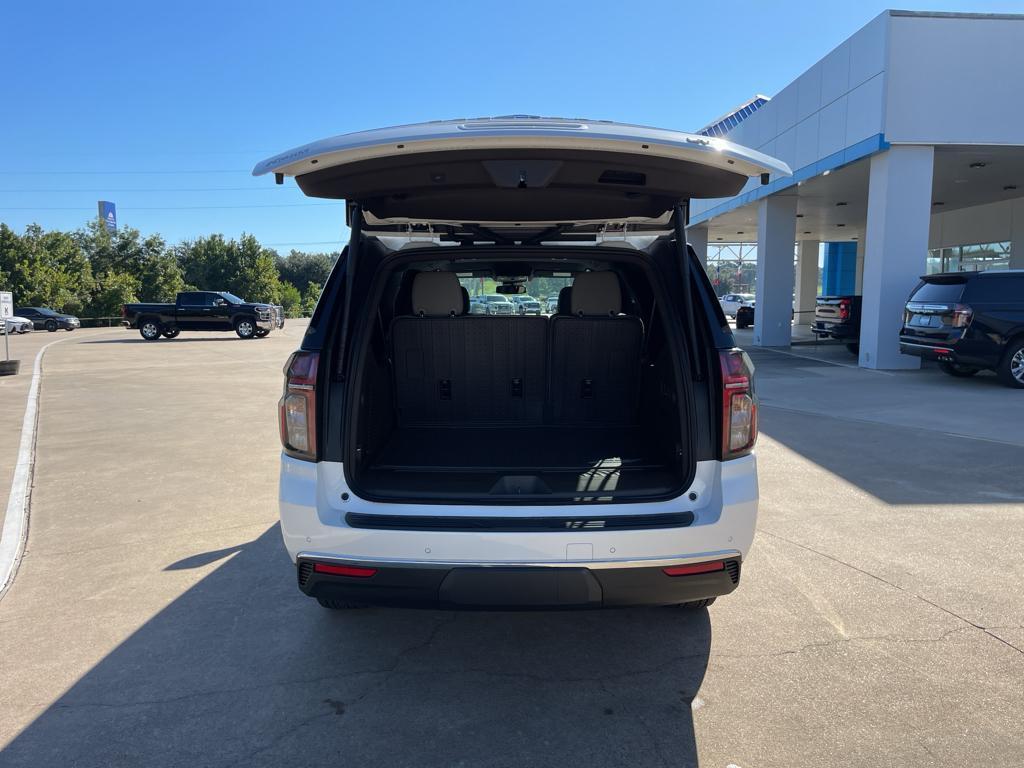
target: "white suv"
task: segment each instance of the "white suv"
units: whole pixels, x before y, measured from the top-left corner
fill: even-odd
[[[685,205],[690,198],[736,195],[750,176],[784,175],[789,168],[769,157],[716,139],[599,121],[512,117],[421,124],[335,137],[281,154],[258,165],[253,173],[293,176],[306,195],[348,200],[349,245],[327,282],[303,342],[286,364],[281,410],[280,511],[284,543],[296,567],[299,588],[329,609],[374,604],[459,608],[592,607],[649,604],[702,606],[735,589],[755,531],[757,406],[751,362],[735,343],[710,284],[685,239]],[[542,277],[572,282],[554,316],[473,316],[460,281],[486,279],[508,288]],[[389,249],[394,237],[431,232],[434,241]],[[645,248],[629,245],[634,232]]]

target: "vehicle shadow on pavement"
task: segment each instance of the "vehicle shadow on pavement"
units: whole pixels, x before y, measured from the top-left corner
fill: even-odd
[[[224,766],[233,765],[504,766],[697,765],[691,704],[705,675],[712,633],[707,610],[649,609],[596,611],[480,613],[378,609],[337,612],[325,610],[299,592],[276,525],[257,538],[149,620],[79,680],[0,753],[0,763],[7,767],[73,764],[77,766]],[[232,548],[194,555],[154,571],[155,581],[170,569],[193,567],[231,554]]]
[[[904,426],[839,419],[762,405],[759,427],[764,434],[888,504],[1004,504],[1024,501],[1024,475],[1006,468],[1024,466],[1024,447]]]

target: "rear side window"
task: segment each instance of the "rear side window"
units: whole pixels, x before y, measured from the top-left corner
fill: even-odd
[[[926,281],[921,283],[911,296],[910,300],[916,302],[941,303],[959,303],[967,281],[931,282]]]
[[[979,277],[972,282],[967,292],[967,298],[974,302],[997,303],[1019,303],[1024,304],[1024,277],[1007,275],[996,277]]]

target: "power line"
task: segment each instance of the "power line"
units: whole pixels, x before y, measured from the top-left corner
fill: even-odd
[[[181,210],[214,210],[237,209],[272,208],[343,206],[343,202],[336,203],[307,203],[273,204],[235,205],[187,206],[145,207],[125,207],[119,210],[126,211],[158,211]],[[0,211],[90,211],[95,212],[95,208],[75,206],[76,207],[0,207]]]
[[[197,188],[18,188],[8,189],[0,188],[0,194],[9,193],[31,193],[35,192],[56,193],[76,193],[80,192],[91,193],[118,193],[155,192],[211,192],[234,191],[280,192],[275,186],[250,186],[244,187],[219,187]]]
[[[58,170],[0,170],[0,175],[129,175],[166,174],[170,175],[183,174],[207,174],[250,173],[252,169],[201,169],[191,170]]]

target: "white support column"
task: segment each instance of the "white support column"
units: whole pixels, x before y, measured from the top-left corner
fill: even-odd
[[[790,346],[792,329],[792,306],[794,283],[794,253],[796,226],[797,196],[774,195],[762,199],[758,204],[757,276],[754,336],[754,344],[758,346]]]
[[[803,240],[798,242],[797,257],[797,266],[795,300],[796,320],[797,325],[812,325],[814,318],[814,313],[818,291],[819,267],[819,250],[820,242],[816,240]]]
[[[689,244],[694,250],[701,264],[706,270],[707,266],[708,244],[708,229],[701,227],[688,228],[686,233]]]
[[[864,367],[882,369],[911,369],[920,367],[920,358],[899,353],[899,331],[907,296],[925,270],[928,249],[934,150],[932,146],[895,146],[870,158],[870,169],[865,247],[859,364]]]

